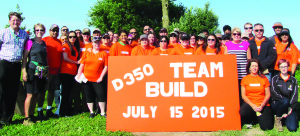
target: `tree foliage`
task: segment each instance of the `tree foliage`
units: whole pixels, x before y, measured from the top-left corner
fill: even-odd
[[[121,29],[129,30],[132,28],[136,28],[140,35],[144,26],[147,25],[154,29],[155,32],[158,32],[162,26],[162,4],[161,0],[103,0],[99,1],[90,9],[89,14],[90,20],[87,25],[96,27],[103,31],[114,30],[112,31],[117,32]],[[185,8],[182,4],[176,5],[169,0],[169,14],[170,22],[178,20],[184,14]]]
[[[195,8],[191,7],[190,9],[186,9],[186,11],[184,15],[180,18],[179,22],[173,22],[170,27],[170,30],[174,30],[174,28],[180,28],[180,31],[183,31],[187,33],[192,33],[199,34],[202,30],[206,29],[207,30],[211,33],[214,33],[221,30],[217,30],[218,25],[218,16],[211,10],[213,9],[209,9],[209,3],[208,1],[205,5],[204,9],[200,8]]]

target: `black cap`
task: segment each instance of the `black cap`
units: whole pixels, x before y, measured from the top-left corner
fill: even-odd
[[[165,32],[163,31],[167,32],[167,29],[166,28],[162,28],[161,27],[160,32]]]
[[[290,34],[289,29],[285,28],[283,28],[280,34],[280,35],[285,34],[291,35]]]
[[[102,37],[106,36],[110,36],[109,35],[108,33],[104,33],[102,36]]]
[[[224,38],[229,38],[230,40],[230,34],[226,34],[222,35],[222,40],[226,39]]]
[[[188,34],[184,33],[181,35],[181,40],[185,39],[189,39],[189,38]]]

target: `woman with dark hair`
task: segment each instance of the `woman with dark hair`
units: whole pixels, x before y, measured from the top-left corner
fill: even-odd
[[[127,44],[127,40],[128,36],[127,38],[128,34],[127,31],[123,30],[120,30],[119,35],[119,37],[120,41],[113,44],[109,52],[109,56],[131,56],[131,52],[132,48],[131,46]]]
[[[150,55],[150,54],[153,49],[154,48],[150,46],[149,42],[148,35],[144,34],[140,36],[140,45],[137,46],[132,49],[131,55],[134,56],[139,56]]]
[[[225,48],[221,47],[219,41],[216,36],[215,34],[209,34],[203,46],[202,47],[197,49],[195,53],[195,54],[200,55],[212,55],[227,54],[227,50]]]
[[[271,102],[272,109],[275,114],[275,126],[278,130],[279,131],[283,131],[283,126],[282,128],[281,120],[285,121],[286,126],[288,130],[293,132],[297,131],[298,126],[297,115],[297,111],[296,111],[298,100],[298,86],[297,79],[289,74],[288,70],[290,65],[288,60],[284,59],[279,59],[277,65],[280,70],[280,74],[274,76],[272,79],[271,93],[272,103]]]
[[[198,48],[203,46],[206,40],[206,37],[204,33],[200,33],[197,37],[197,50]]]
[[[242,98],[244,101],[241,105],[240,111],[242,126],[245,124],[251,124],[246,126],[251,129],[253,120],[257,119],[261,129],[264,130],[269,130],[273,129],[274,123],[274,119],[270,105],[268,102],[270,97],[270,87],[269,89],[270,84],[268,80],[263,73],[262,74],[263,69],[260,63],[257,59],[249,59],[246,67],[248,75],[244,77],[243,78],[241,82],[241,92]]]
[[[196,41],[196,35],[192,33],[191,35],[190,33],[190,45],[193,49],[194,47],[195,52],[196,51],[198,47]]]
[[[150,31],[148,34],[149,46],[153,49],[157,47],[158,47],[157,40],[155,34]]]
[[[152,50],[151,55],[169,55],[170,51],[171,53],[172,48],[168,48],[169,40],[167,36],[161,36],[159,40],[159,47]]]
[[[77,60],[79,53],[80,48],[79,41],[75,32],[76,31],[70,31],[67,37],[67,43],[62,46],[63,54],[62,52],[63,58],[61,65],[60,72],[61,90],[61,101],[59,115],[62,116],[71,116],[71,110],[70,103],[69,99],[71,94],[71,90],[75,82],[74,78],[77,72],[77,64],[79,64]]]
[[[275,64],[274,71],[272,75],[277,75],[280,71],[277,64],[279,59],[284,59],[288,60],[291,64],[291,67],[289,67],[288,71],[290,71],[292,76],[293,74],[294,76],[297,65],[298,58],[299,52],[298,48],[297,48],[293,42],[292,38],[290,35],[289,29],[285,28],[281,31],[279,38],[280,42],[275,44],[276,49],[277,53],[277,59]]]

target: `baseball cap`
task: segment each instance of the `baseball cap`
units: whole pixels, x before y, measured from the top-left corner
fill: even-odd
[[[181,36],[181,40],[185,39],[189,39],[189,36],[185,33],[184,32]]]
[[[59,30],[59,26],[55,24],[53,24],[50,26],[50,30],[55,29],[53,28],[58,28]]]
[[[160,32],[167,32],[167,29],[166,28],[162,28],[161,27]]]
[[[94,34],[94,31],[99,31],[101,33],[100,29],[98,28],[94,28],[93,31]]]
[[[102,36],[102,37],[106,36],[110,36],[109,35],[108,33],[104,33]]]
[[[83,33],[90,33],[90,29],[88,28],[84,28],[82,32]]]
[[[92,42],[99,41],[101,40],[101,37],[97,36],[94,36],[92,40]]]
[[[222,35],[222,40],[226,39],[224,38],[229,38],[230,40],[230,34],[226,34]]]
[[[200,37],[205,38],[206,37],[204,33],[201,33],[197,36]]]
[[[280,35],[285,34],[291,35],[290,34],[289,29],[285,28],[281,31]]]
[[[215,34],[217,38],[222,38],[222,34],[218,33]]]
[[[249,34],[247,32],[243,32],[241,35],[241,38],[245,38],[243,37],[249,38]]]
[[[283,27],[282,23],[281,22],[277,22],[275,23],[274,23],[272,28],[277,27]]]
[[[174,31],[170,33],[170,35],[175,34],[178,38],[178,34]]]
[[[180,32],[180,29],[178,28],[174,28],[174,32],[177,32],[175,31]]]
[[[148,39],[148,35],[146,34],[142,34],[140,37],[140,39]]]

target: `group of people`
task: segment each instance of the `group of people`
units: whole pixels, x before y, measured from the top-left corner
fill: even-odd
[[[262,130],[273,130],[275,118],[275,126],[282,132],[282,121],[284,121],[289,131],[296,131],[298,127],[297,113],[298,84],[294,76],[298,61],[299,51],[291,38],[289,29],[283,27],[282,23],[275,23],[273,27],[275,35],[268,38],[264,36],[264,26],[259,23],[253,25],[249,23],[245,23],[243,34],[238,26],[232,29],[228,24],[223,27],[224,34],[214,34],[204,30],[199,34],[188,34],[176,28],[169,35],[166,28],[162,28],[157,38],[152,28],[148,25],[144,26],[143,34],[138,37],[138,33],[135,28],[130,29],[129,33],[125,30],[120,30],[118,34],[110,31],[101,34],[101,29],[95,28],[92,32],[88,27],[81,30],[70,31],[66,25],[61,28],[55,24],[51,25],[49,29],[49,36],[43,37],[46,31],[45,25],[39,23],[34,25],[34,38],[30,39],[27,33],[19,27],[21,23],[21,15],[12,11],[9,15],[10,27],[0,30],[0,114],[1,124],[9,124],[12,120],[17,97],[18,85],[20,81],[21,70],[27,94],[24,106],[25,114],[24,125],[31,125],[36,121],[41,121],[47,118],[72,116],[72,109],[81,110],[86,106],[90,112],[90,118],[96,117],[95,106],[100,107],[98,111],[101,117],[106,117],[107,84],[108,62],[108,56],[176,55],[211,55],[236,54],[240,99],[240,112],[242,124],[250,128],[253,123],[258,122]],[[45,97],[45,90],[48,90],[47,99],[46,118],[43,113],[43,105]],[[58,109],[56,113],[51,112],[54,99]],[[38,113],[37,120],[33,114],[38,103]],[[59,39],[59,32],[62,32]]]

